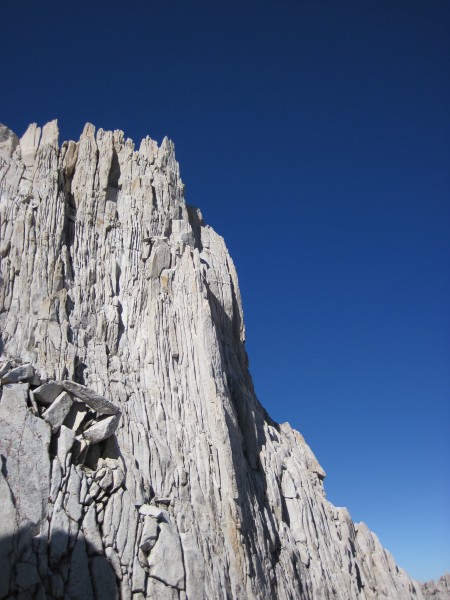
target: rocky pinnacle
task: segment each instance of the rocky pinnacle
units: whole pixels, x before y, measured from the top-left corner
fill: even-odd
[[[55,120],[40,128],[32,124],[20,139],[6,127],[0,126],[0,390],[0,504],[0,597],[106,599],[275,599],[280,600],[423,599],[421,588],[401,569],[363,522],[355,525],[346,509],[334,507],[325,497],[323,485],[325,474],[303,437],[288,425],[273,422],[257,400],[247,366],[242,307],[236,271],[222,238],[203,222],[200,210],[187,206],[172,143],[166,137],[160,146],[147,136],[138,148],[119,131],[102,131],[87,123],[79,141],[60,144]]]

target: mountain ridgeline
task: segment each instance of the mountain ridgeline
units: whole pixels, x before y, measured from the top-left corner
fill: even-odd
[[[55,120],[40,128],[32,124],[20,139],[4,125],[0,129],[0,380],[0,499],[4,511],[0,523],[0,598],[159,599],[163,600],[258,599],[346,600],[355,599],[423,600],[422,588],[403,571],[364,523],[354,524],[346,508],[337,508],[325,499],[323,484],[325,474],[303,437],[286,423],[280,425],[271,420],[256,398],[248,368],[242,307],[236,271],[222,238],[204,222],[198,209],[187,206],[172,143],[166,137],[160,146],[147,136],[138,148],[119,131],[104,131],[87,124],[78,142],[59,143]]]

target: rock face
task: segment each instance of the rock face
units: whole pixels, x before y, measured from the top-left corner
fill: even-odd
[[[421,585],[423,597],[427,600],[450,600],[450,573],[446,573],[436,582],[430,581]]]
[[[402,570],[363,523],[354,525],[346,509],[331,506],[323,492],[324,472],[301,435],[286,424],[275,424],[257,401],[247,366],[242,308],[236,272],[222,238],[204,223],[198,210],[187,206],[172,143],[165,138],[160,146],[146,137],[137,152],[121,131],[107,132],[87,124],[78,143],[66,142],[59,148],[56,121],[41,128],[31,125],[21,139],[5,127],[0,127],[0,351],[1,355],[0,446],[1,459],[0,494],[3,513],[0,523],[0,597],[72,598],[245,599],[423,599],[420,587]]]

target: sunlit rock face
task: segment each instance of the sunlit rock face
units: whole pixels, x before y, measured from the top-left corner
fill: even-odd
[[[422,593],[426,600],[450,600],[450,573],[446,573],[436,582],[432,580],[426,583],[422,584]]]
[[[56,121],[41,128],[31,125],[21,139],[4,126],[0,130],[0,243],[1,265],[0,300],[0,449],[2,465],[0,480],[0,599],[20,594],[40,598],[276,599],[423,599],[420,586],[410,579],[364,524],[354,525],[346,509],[333,507],[325,498],[323,487],[324,472],[301,435],[288,425],[274,423],[257,401],[247,366],[242,308],[236,271],[222,238],[203,222],[200,211],[187,206],[172,143],[165,138],[160,146],[147,137],[137,150],[121,131],[107,132],[87,124],[79,141],[59,144]]]

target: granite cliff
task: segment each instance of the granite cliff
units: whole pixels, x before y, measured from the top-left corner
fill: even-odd
[[[426,600],[448,600],[450,597],[450,573],[446,573],[436,582],[432,580],[423,584],[422,585],[422,592]]]
[[[273,422],[256,398],[248,369],[242,308],[236,271],[222,238],[203,222],[200,210],[187,206],[172,143],[166,138],[159,146],[147,136],[137,150],[121,131],[108,132],[86,125],[79,141],[59,144],[56,121],[41,128],[32,124],[20,139],[4,125],[0,130],[0,357],[0,450],[2,465],[0,477],[0,598],[200,599],[424,599],[419,585],[402,570],[364,523],[354,524],[346,509],[333,507],[325,498],[323,484],[325,473],[301,435],[288,425]]]

